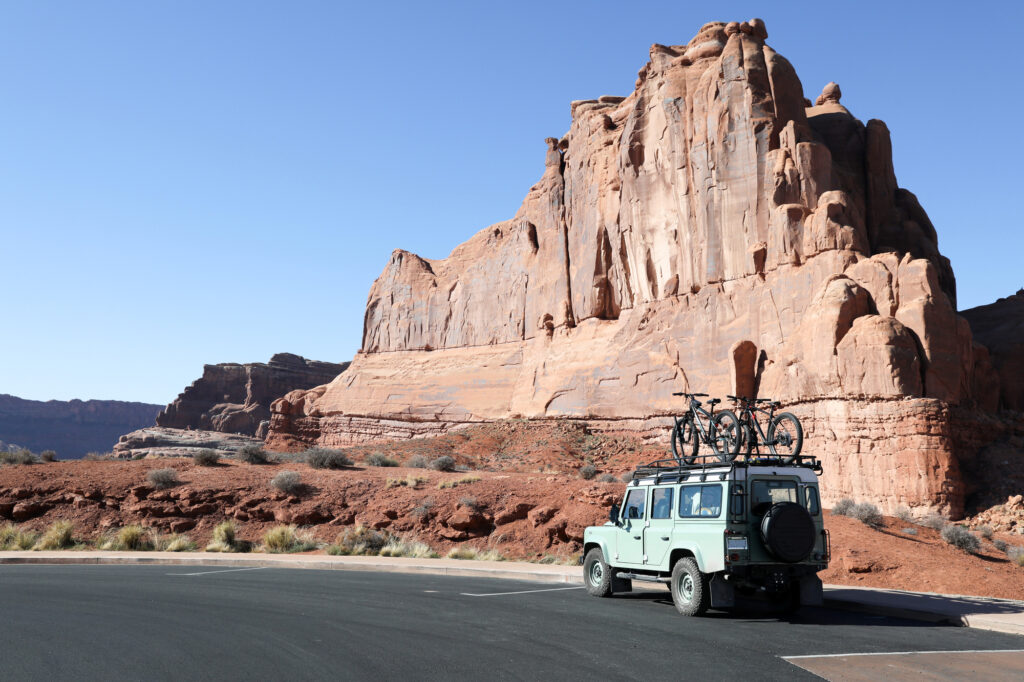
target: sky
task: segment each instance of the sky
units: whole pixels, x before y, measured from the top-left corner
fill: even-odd
[[[543,170],[545,139],[568,131],[570,100],[629,94],[652,43],[685,44],[706,21],[764,18],[771,45],[793,63],[811,100],[829,80],[841,84],[844,105],[863,121],[880,117],[891,129],[898,184],[915,192],[937,228],[940,250],[954,263],[960,309],[987,303],[1024,287],[1020,111],[1024,110],[1018,44],[1024,12],[1020,3],[624,2],[351,3],[298,0],[276,2],[3,0],[0,8],[0,392],[32,399],[115,399],[167,404],[210,363],[263,361],[283,350],[326,361],[346,361],[359,349],[367,292],[396,247],[439,259],[483,227],[510,218]]]

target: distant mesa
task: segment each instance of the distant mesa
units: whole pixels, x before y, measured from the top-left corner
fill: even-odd
[[[0,441],[34,451],[55,450],[60,459],[78,459],[90,452],[109,453],[121,434],[150,424],[161,408],[157,405],[134,402],[103,400],[40,401],[28,400],[0,393]]]

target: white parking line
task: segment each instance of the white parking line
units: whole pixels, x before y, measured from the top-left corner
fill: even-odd
[[[953,654],[996,653],[1024,653],[1024,649],[1011,649],[1007,650],[954,650],[932,651],[910,651],[878,652],[833,654],[780,656],[783,660],[790,660],[816,658],[838,658],[860,656],[887,656],[910,655]]]
[[[470,593],[459,593],[463,596],[484,597],[494,596],[513,595],[534,593],[556,591],[586,589],[582,586],[575,587],[556,588],[532,590],[507,592],[491,593],[478,594]]]
[[[195,576],[219,573],[243,571],[263,570],[268,567],[263,566],[259,567],[242,568],[232,569],[226,569],[210,571],[187,573],[182,574],[178,573],[171,573],[165,574],[171,576]]]

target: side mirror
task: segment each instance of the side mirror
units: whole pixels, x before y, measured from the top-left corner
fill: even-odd
[[[620,508],[618,504],[613,504],[609,511],[609,521],[613,523],[617,523],[620,511]]]
[[[628,519],[640,519],[639,509],[635,506],[628,509]]]

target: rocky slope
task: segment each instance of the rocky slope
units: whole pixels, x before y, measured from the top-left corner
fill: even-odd
[[[961,462],[996,440],[1016,437],[1013,425],[990,428],[978,421],[997,408],[1001,379],[956,308],[955,280],[949,262],[938,250],[936,231],[914,195],[896,184],[889,131],[881,120],[859,121],[841,103],[840,87],[831,82],[811,104],[792,65],[767,45],[763,21],[706,24],[687,45],[654,45],[630,95],[573,102],[569,133],[548,139],[544,173],[513,219],[486,228],[439,261],[396,250],[368,296],[362,348],[349,370],[324,387],[291,393],[273,404],[269,443],[275,447],[332,446],[445,432],[461,424],[514,417],[585,419],[596,428],[625,428],[667,438],[666,417],[682,407],[672,391],[754,394],[782,400],[804,420],[806,451],[826,459],[825,499],[853,496],[893,509],[898,504],[962,514],[969,483]]]
[[[173,429],[194,429],[256,436],[260,429],[260,425],[270,419],[270,404],[276,399],[295,389],[308,389],[331,381],[346,369],[348,363],[339,364],[309,360],[290,353],[277,353],[266,363],[204,365],[203,375],[189,386],[156,417],[157,426]]]
[[[45,401],[27,400],[0,393],[0,439],[34,451],[55,450],[60,458],[79,458],[90,452],[109,452],[121,434],[152,423],[155,415],[160,411],[160,406],[134,402],[97,400]]]

